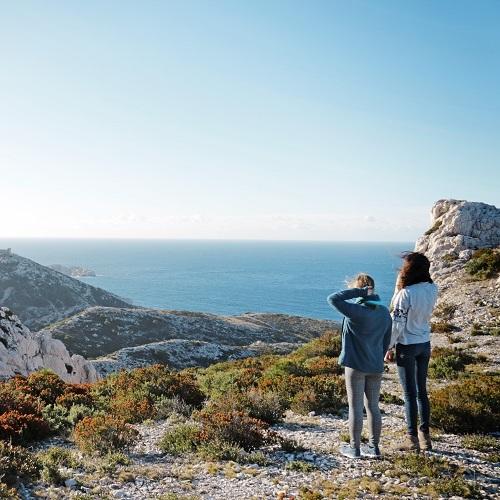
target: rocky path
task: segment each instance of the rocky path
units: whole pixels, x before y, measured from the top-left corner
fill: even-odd
[[[289,412],[284,422],[273,428],[282,435],[294,440],[303,447],[304,451],[286,452],[272,448],[264,449],[268,464],[242,464],[231,462],[205,462],[194,456],[174,457],[162,454],[156,444],[170,424],[166,421],[137,425],[141,435],[137,445],[130,452],[131,463],[107,475],[98,476],[75,471],[74,478],[78,483],[78,487],[35,487],[26,498],[103,498],[183,500],[206,499],[282,499],[361,498],[438,498],[435,494],[424,495],[425,487],[437,479],[420,474],[404,474],[394,466],[394,449],[404,429],[403,407],[391,404],[382,404],[384,429],[382,447],[386,457],[382,460],[361,459],[353,461],[338,454],[338,446],[347,434],[347,416],[302,416]],[[478,498],[499,498],[499,465],[486,460],[484,454],[464,448],[459,437],[452,435],[439,435],[430,456],[443,458],[450,464],[459,466],[464,478],[475,485]]]

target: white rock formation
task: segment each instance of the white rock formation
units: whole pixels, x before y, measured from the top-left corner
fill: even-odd
[[[437,201],[431,210],[431,228],[416,243],[415,250],[426,254],[432,264],[431,273],[439,282],[439,278],[454,271],[462,269],[465,262],[469,260],[475,250],[482,248],[497,248],[500,244],[500,210],[494,206],[483,203],[452,199]]]
[[[21,323],[18,317],[11,312],[9,308],[0,307],[0,378],[6,379],[16,375],[21,375],[25,376],[34,371],[44,368],[50,369],[67,382],[78,383],[92,382],[97,380],[98,376],[94,366],[90,364],[80,355],[71,356],[64,345],[60,340],[54,339],[48,334],[33,333]]]

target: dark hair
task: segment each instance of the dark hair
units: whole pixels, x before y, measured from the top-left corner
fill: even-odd
[[[401,255],[403,261],[403,265],[400,271],[398,279],[397,288],[400,289],[417,283],[426,282],[433,283],[430,274],[430,262],[424,254],[417,252],[406,252]]]

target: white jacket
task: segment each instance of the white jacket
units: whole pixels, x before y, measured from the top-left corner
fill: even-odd
[[[424,343],[430,341],[430,319],[437,299],[438,289],[434,283],[422,282],[395,291],[394,295],[391,301],[391,314],[393,321],[391,342],[389,347],[393,347],[397,343],[407,345],[411,344]]]

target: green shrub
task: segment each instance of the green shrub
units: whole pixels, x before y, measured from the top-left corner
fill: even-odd
[[[450,254],[445,254],[442,258],[442,259],[444,262],[449,264],[457,260],[458,258],[458,256],[454,253],[448,253]]]
[[[431,415],[433,424],[447,432],[463,434],[477,432],[481,433],[496,432],[500,431],[500,374],[475,374],[471,377],[463,379],[431,392]]]
[[[305,378],[301,378],[300,383],[301,389],[293,396],[291,404],[291,409],[300,414],[306,414],[312,411],[319,413],[336,413],[342,408],[346,406],[346,394],[344,381],[341,377],[337,376],[318,375],[313,377]]]
[[[318,469],[316,465],[310,462],[299,460],[293,460],[286,463],[285,468],[287,470],[308,473]]]
[[[160,396],[155,400],[154,406],[154,413],[156,418],[161,419],[165,419],[173,415],[173,414],[180,415],[184,417],[189,417],[193,411],[193,407],[189,405],[177,396],[172,397]]]
[[[442,379],[454,379],[464,372],[467,365],[475,363],[480,360],[478,358],[459,349],[455,349],[447,347],[437,347],[433,349],[429,366],[429,375],[431,378]]]
[[[190,423],[184,423],[186,424],[181,424],[167,430],[162,437],[158,444],[159,447],[164,453],[168,453],[174,455],[195,451],[200,441],[200,427]]]
[[[88,453],[95,453],[104,454],[125,449],[132,445],[138,436],[138,432],[129,425],[122,419],[109,415],[104,416],[98,415],[91,417],[86,417],[76,425],[73,434],[75,442],[81,451]]]
[[[391,474],[398,476],[405,475],[422,477],[423,476],[434,479],[442,477],[444,475],[452,475],[458,470],[458,466],[440,457],[425,455],[420,455],[413,453],[396,454],[393,459],[393,465],[394,469]]]
[[[9,486],[17,483],[20,479],[25,480],[33,480],[38,478],[41,469],[41,465],[35,454],[34,454],[22,447],[0,441],[0,480]]]
[[[480,249],[475,252],[472,257],[467,263],[465,267],[466,270],[470,275],[479,280],[493,278],[500,272],[500,252],[493,249]]]

